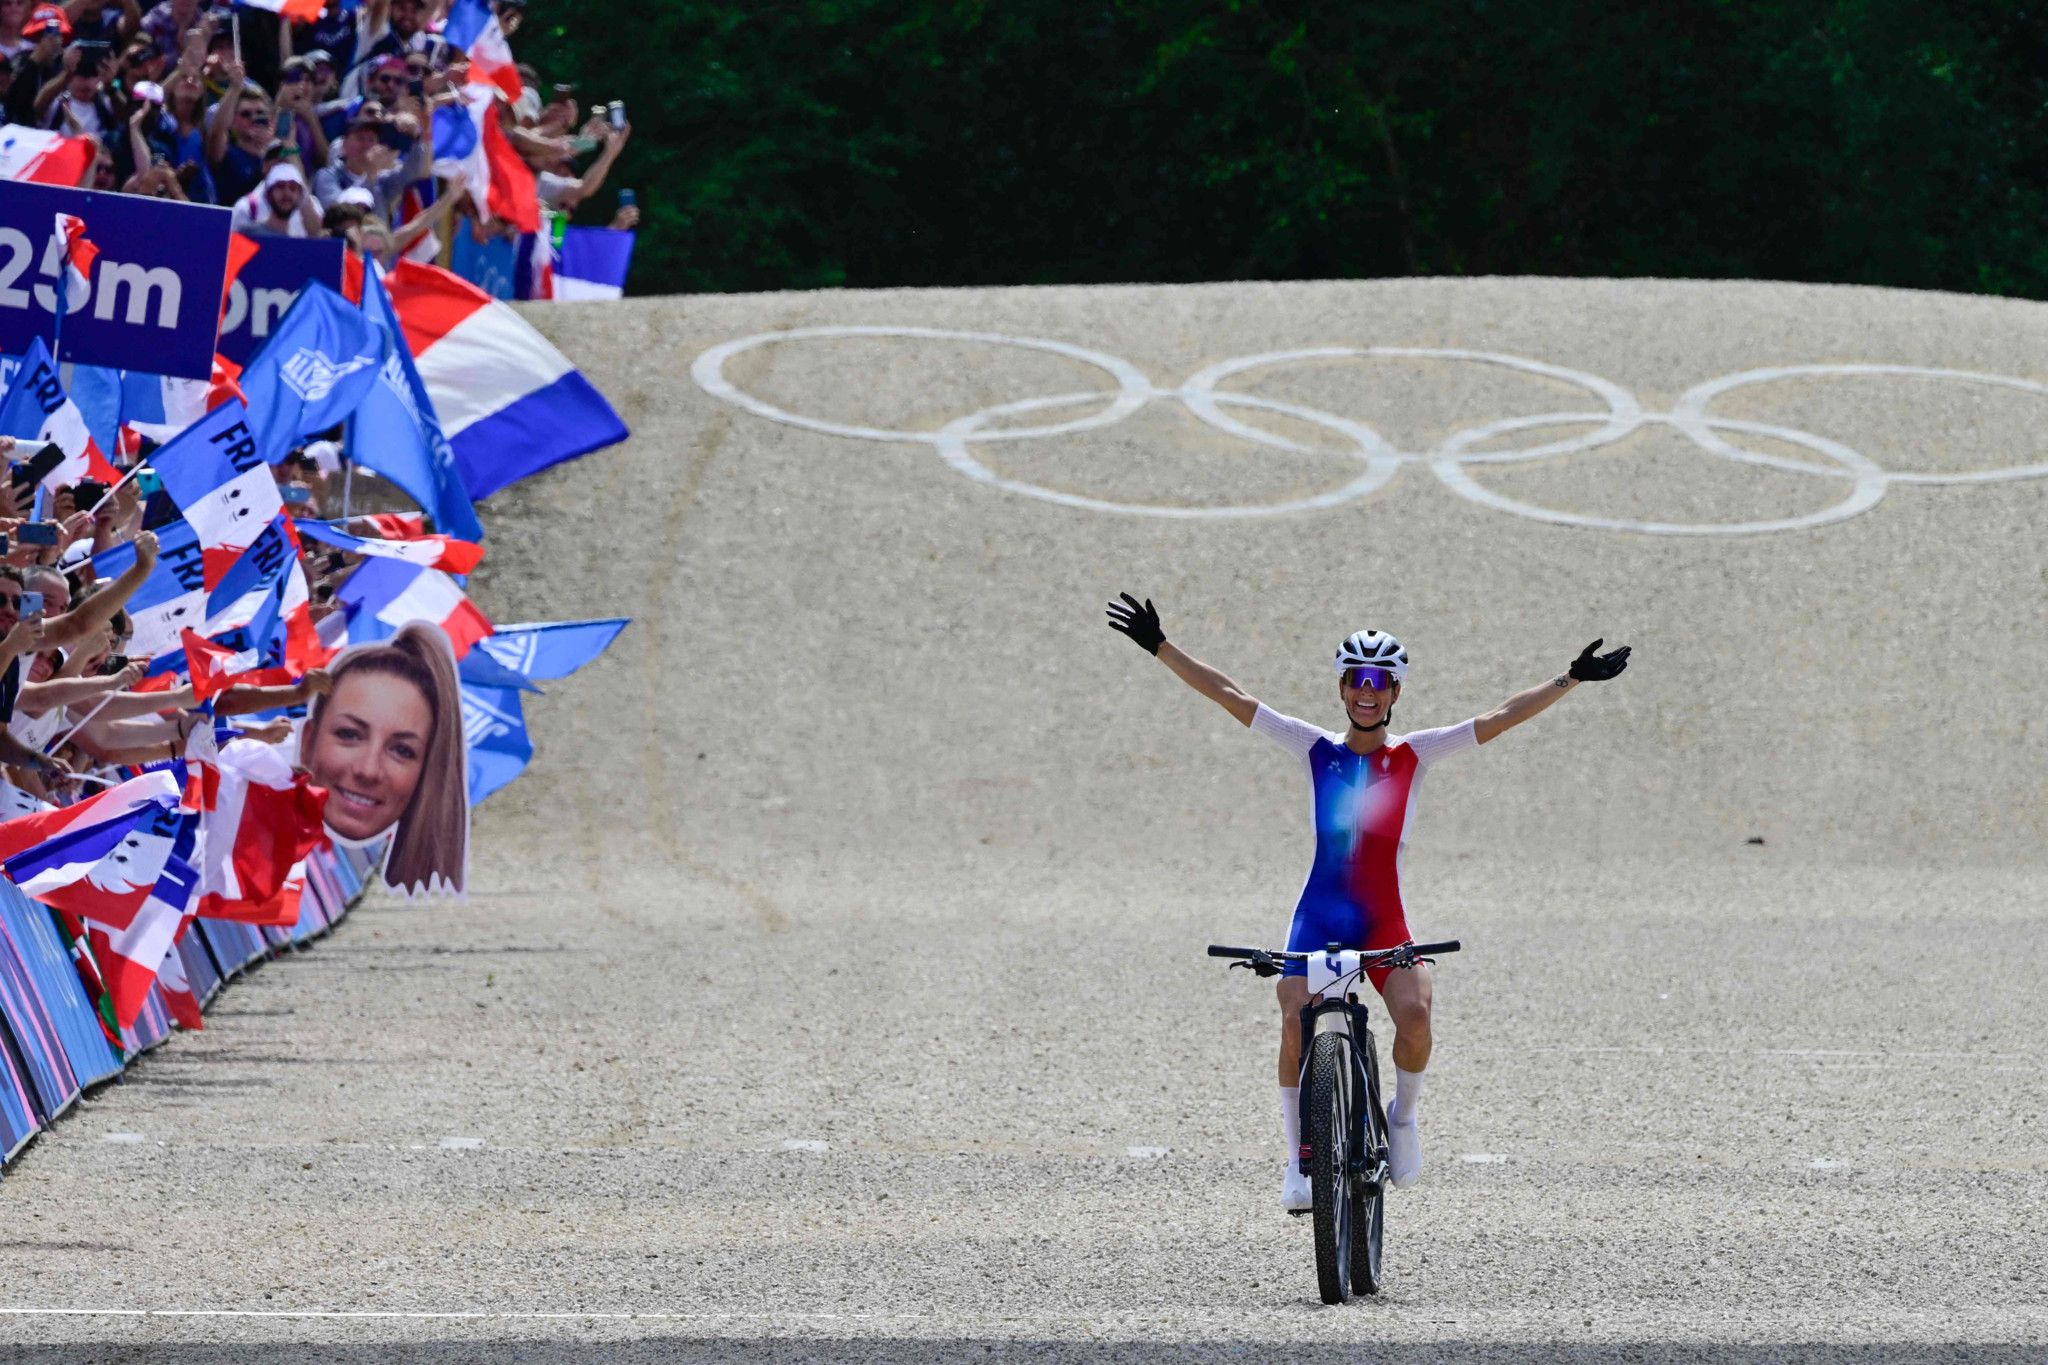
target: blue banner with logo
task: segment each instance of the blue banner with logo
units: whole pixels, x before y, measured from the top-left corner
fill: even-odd
[[[226,359],[242,365],[258,350],[288,310],[302,286],[315,280],[338,292],[343,288],[345,244],[341,238],[306,239],[250,234],[260,249],[244,264],[229,289],[217,349]]]
[[[229,209],[136,195],[86,191],[11,181],[0,196],[0,351],[20,356],[35,338],[53,341],[64,258],[55,231],[57,214],[73,214],[85,223],[85,237],[99,250],[85,290],[71,297],[62,327],[59,360],[189,378],[207,378],[211,374],[231,218]]]

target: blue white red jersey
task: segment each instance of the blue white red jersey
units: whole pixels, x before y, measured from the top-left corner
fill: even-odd
[[[1333,942],[1356,948],[1393,947],[1409,938],[1400,886],[1401,853],[1413,831],[1423,777],[1437,762],[1478,747],[1474,721],[1392,737],[1374,752],[1361,755],[1344,744],[1344,736],[1259,705],[1250,728],[1300,759],[1309,781],[1316,841],[1314,856],[1299,897],[1288,945],[1289,951],[1313,951]]]

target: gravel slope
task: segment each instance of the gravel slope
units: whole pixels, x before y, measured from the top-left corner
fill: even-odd
[[[1362,500],[1274,517],[1139,517],[1070,506],[963,477],[928,443],[856,440],[766,419],[704,392],[689,367],[711,345],[788,327],[885,324],[1047,338],[1120,355],[1163,391],[1230,357],[1322,346],[1480,349],[1601,375],[1659,414],[1702,380],[1760,367],[1862,363],[2041,378],[2048,310],[2008,301],[1780,285],[1482,280],[675,298],[532,313],[615,401],[635,439],[496,498],[478,597],[502,621],[629,613],[637,622],[606,659],[530,706],[538,760],[479,815],[474,897],[460,907],[370,903],[334,937],[233,987],[198,1036],[176,1039],[40,1142],[0,1186],[0,1308],[386,1314],[354,1317],[0,1314],[0,1359],[387,1360],[1305,1360],[2040,1360],[2048,1350],[2048,1081],[2038,705],[2048,480],[1892,485],[1871,509],[1829,525],[1738,536],[1648,534],[1552,525],[1465,497],[1412,461]],[[1632,670],[1430,779],[1406,874],[1415,929],[1469,943],[1439,971],[1440,1049],[1424,1111],[1430,1172],[1390,1204],[1388,1295],[1338,1310],[1316,1304],[1307,1225],[1278,1214],[1269,990],[1200,957],[1206,941],[1277,941],[1308,853],[1297,773],[1099,625],[1102,599],[1126,586],[1158,601],[1170,636],[1280,709],[1334,723],[1327,651],[1367,622],[1398,632],[1417,658],[1396,728],[1454,722],[1554,673],[1595,635],[1635,646]],[[970,448],[989,475],[1079,498],[1191,508],[1312,497],[1360,474],[1333,432],[1367,422],[1395,449],[1426,452],[1476,424],[1601,406],[1575,386],[1528,370],[1437,358],[1328,356],[1223,378],[1227,414],[1303,446],[1279,450],[1207,427],[1158,394],[1117,425]],[[2038,458],[2041,393],[1921,375],[1853,374],[1759,382],[1712,400],[1724,436],[1778,458],[1956,475]],[[724,373],[761,399],[834,423],[932,432],[987,407],[1113,386],[1071,356],[983,343],[853,336],[745,350]],[[1495,495],[1591,518],[1757,522],[1823,510],[1858,484],[1707,456],[1656,422],[1612,448],[1465,472]],[[1079,401],[989,417],[995,427],[1085,417]],[[1584,420],[1473,443],[1489,451],[1589,431]]]

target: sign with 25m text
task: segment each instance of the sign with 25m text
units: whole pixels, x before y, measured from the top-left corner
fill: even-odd
[[[222,299],[231,215],[229,209],[154,198],[9,181],[0,195],[0,352],[20,356],[37,335],[48,341],[57,334],[55,315],[64,268],[62,244],[55,232],[56,214],[72,214],[84,221],[86,238],[98,249],[86,289],[68,298],[57,354],[59,360],[189,378],[208,378],[211,372]]]

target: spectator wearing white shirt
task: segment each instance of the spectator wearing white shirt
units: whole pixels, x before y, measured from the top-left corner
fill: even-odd
[[[322,236],[321,209],[317,199],[307,194],[304,176],[296,164],[287,160],[272,165],[258,188],[236,202],[233,208],[232,230],[304,238]]]

